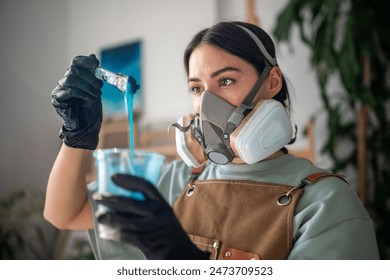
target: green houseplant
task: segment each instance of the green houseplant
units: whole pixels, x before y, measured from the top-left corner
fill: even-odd
[[[360,183],[368,186],[371,195],[366,199],[361,199],[373,217],[376,227],[377,237],[381,258],[385,259],[389,257],[387,252],[390,245],[390,212],[389,208],[390,194],[390,123],[389,119],[390,109],[390,74],[389,70],[390,46],[390,19],[387,13],[388,4],[386,0],[290,0],[278,15],[276,26],[273,33],[277,41],[288,41],[294,26],[298,27],[300,38],[309,48],[311,52],[311,62],[316,71],[323,107],[327,113],[329,136],[321,151],[332,159],[334,172],[350,168],[354,168],[360,177],[363,173],[367,174],[368,180]],[[337,94],[329,91],[329,80],[335,76],[339,78],[344,88],[343,92]],[[348,154],[338,152],[339,143],[347,143],[349,150]]]
[[[70,238],[66,231],[61,235],[59,231],[46,222],[43,217],[44,193],[32,187],[15,187],[11,192],[4,196],[0,197],[0,260],[31,259],[37,260],[62,259],[94,259],[93,254],[88,242],[85,238]],[[63,236],[68,238],[61,238]]]
[[[0,199],[0,259],[47,259],[49,255],[50,250],[46,241],[44,229],[40,221],[42,211],[43,199],[42,195],[27,188],[17,188],[6,196]]]

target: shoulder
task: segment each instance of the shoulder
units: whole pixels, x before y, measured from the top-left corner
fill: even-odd
[[[344,180],[335,176],[328,176],[304,187],[304,193],[297,206],[296,213],[304,214],[306,220],[310,214],[317,215],[324,213],[330,218],[351,219],[355,218],[370,219],[366,211],[357,195],[356,190]],[[334,174],[329,170],[321,168],[314,165],[308,160],[291,156],[292,157],[286,157],[280,167],[280,172],[286,177],[280,180],[288,180],[287,184],[296,186],[305,178],[313,174],[320,173]],[[315,212],[310,210],[316,209]]]
[[[310,161],[304,158],[298,157],[291,155],[285,155],[274,160],[270,163],[269,174],[272,178],[272,182],[280,184],[294,186],[298,186],[302,180],[311,175],[317,173],[332,173],[331,171],[326,169],[320,168],[316,166]]]
[[[295,212],[293,229],[294,241],[294,247],[289,258],[297,259],[377,259],[378,255],[375,238],[375,233],[372,221],[363,205],[360,201],[353,187],[337,177],[328,177],[311,185],[306,186],[304,193],[299,201]]]
[[[327,176],[310,183],[304,187],[304,193],[297,206],[297,212],[302,211],[309,207],[314,207],[324,209],[329,208],[344,214],[348,213],[366,218],[368,218],[365,210],[357,195],[356,190],[344,180],[336,176]],[[289,181],[291,185],[297,186],[303,180],[311,175],[319,173],[331,175],[335,173],[327,169],[320,168],[314,165],[309,161],[303,158],[298,158],[293,156],[291,157],[287,157],[281,165],[281,170]]]
[[[352,233],[356,230],[361,232],[363,228],[366,232],[370,232],[366,229],[372,227],[372,221],[367,211],[361,202],[354,188],[343,180],[335,176],[331,176],[315,182],[304,187],[304,192],[298,203],[295,213],[295,223],[294,228],[296,235],[305,238],[312,238],[321,234],[324,238],[333,234],[340,235],[345,234],[350,236],[357,233]]]
[[[315,205],[319,208],[326,209],[329,211],[335,212],[335,216],[348,216],[348,218],[354,218],[359,217],[368,219],[369,218],[366,211],[361,202],[354,188],[340,178],[334,176],[332,177],[327,177],[305,187],[303,196],[298,206],[301,209]]]

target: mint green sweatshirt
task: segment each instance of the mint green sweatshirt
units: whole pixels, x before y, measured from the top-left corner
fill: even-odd
[[[293,221],[293,247],[288,259],[327,259],[331,260],[342,259],[352,260],[357,259],[367,260],[372,259],[379,259],[379,255],[376,240],[373,223],[367,212],[361,203],[353,188],[340,179],[333,177],[329,177],[314,184],[305,187],[303,195],[298,203]],[[294,186],[298,185],[303,178],[313,173],[329,171],[315,167],[310,161],[290,155],[285,155],[277,158],[256,163],[251,165],[241,164],[218,165],[209,163],[197,180],[216,179],[249,180]],[[191,169],[181,161],[174,161],[166,166],[157,187],[169,204],[173,205],[190,177]],[[144,259],[142,253],[132,246],[114,241],[100,239],[97,234],[97,223],[95,220],[95,230],[89,231],[90,240],[96,259]],[[96,182],[88,186],[90,194],[96,190]],[[91,205],[96,212],[96,204],[90,199]]]

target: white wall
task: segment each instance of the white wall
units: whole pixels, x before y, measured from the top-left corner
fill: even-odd
[[[57,136],[60,123],[51,105],[50,93],[64,67],[68,62],[67,54],[68,30],[67,24],[68,10],[68,3],[64,1],[36,0],[28,1],[15,0],[0,2],[0,99],[0,156],[0,196],[15,187],[29,187],[44,188],[47,180],[48,174],[60,144]]]

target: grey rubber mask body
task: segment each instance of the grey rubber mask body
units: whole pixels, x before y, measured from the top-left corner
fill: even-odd
[[[238,127],[245,116],[246,112],[254,107],[252,103],[254,99],[268,75],[271,69],[271,67],[267,65],[266,66],[254,85],[243,101],[238,107],[231,104],[209,91],[203,91],[200,107],[200,127],[194,129],[195,135],[204,149],[208,158],[212,161],[218,164],[226,164],[232,161],[236,156],[230,146],[230,134]]]
[[[231,161],[234,155],[230,148],[225,145],[226,140],[228,140],[229,135],[226,135],[224,140],[224,132],[228,122],[236,107],[232,105],[223,99],[215,95],[209,91],[204,91],[202,95],[200,110],[200,129],[202,136],[202,141],[201,143],[209,159],[214,162],[220,164],[226,164]]]

